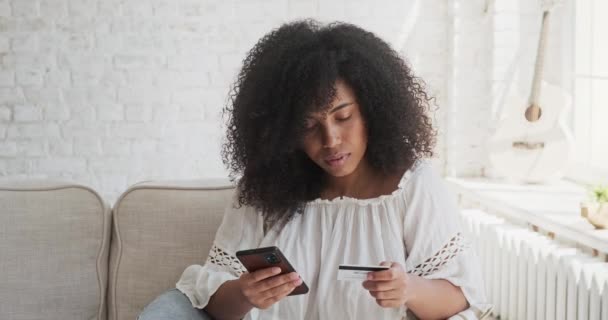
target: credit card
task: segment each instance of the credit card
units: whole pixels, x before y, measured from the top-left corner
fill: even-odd
[[[352,280],[357,280],[359,281],[367,279],[367,274],[370,272],[381,271],[390,269],[390,266],[380,266],[358,265],[354,265],[341,264],[339,267],[337,280],[343,280],[347,281]]]

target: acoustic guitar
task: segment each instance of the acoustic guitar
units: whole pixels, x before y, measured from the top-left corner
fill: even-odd
[[[560,88],[543,81],[542,77],[547,40],[550,11],[553,6],[544,3],[540,34],[531,89],[527,100],[520,95],[512,94],[506,99],[507,107],[499,119],[499,123],[495,131],[488,140],[489,161],[492,166],[498,173],[510,180],[532,183],[540,183],[560,178],[568,163],[572,147],[572,136],[565,123],[564,117],[569,109],[571,102],[571,96]]]

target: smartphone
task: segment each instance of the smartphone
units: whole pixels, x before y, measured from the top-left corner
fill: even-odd
[[[271,247],[266,247],[240,251],[236,252],[236,256],[243,265],[250,273],[262,269],[272,267],[278,267],[282,270],[279,275],[296,271],[282,253],[278,247],[273,246]],[[303,280],[302,283],[292,291],[289,295],[296,295],[308,293],[309,289]]]

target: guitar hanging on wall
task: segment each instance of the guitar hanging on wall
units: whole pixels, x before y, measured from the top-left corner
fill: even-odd
[[[565,112],[570,108],[571,96],[559,88],[542,80],[543,69],[546,49],[550,8],[546,3],[543,9],[542,22],[531,89],[528,99],[512,95],[508,100],[507,108],[511,104],[514,108],[505,109],[506,113],[502,115],[498,127],[488,141],[489,160],[493,168],[506,179],[534,183],[539,183],[559,178],[568,163],[572,145],[572,138],[564,122]]]

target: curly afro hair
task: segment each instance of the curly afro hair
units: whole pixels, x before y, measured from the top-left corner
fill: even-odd
[[[339,79],[345,81],[354,91],[368,131],[368,144],[365,157],[372,167],[386,173],[398,172],[407,169],[419,158],[432,156],[436,133],[428,114],[430,97],[424,91],[423,82],[414,76],[404,60],[384,41],[372,33],[348,23],[334,23],[323,26],[313,19],[286,23],[262,37],[246,56],[241,70],[230,92],[229,102],[223,111],[227,124],[227,132],[222,149],[222,159],[230,171],[231,181],[238,179],[238,205],[252,206],[262,213],[266,222],[288,219],[301,212],[308,202],[319,197],[327,176],[301,149],[304,132],[304,118],[312,113],[327,110],[336,94],[334,84]]]

